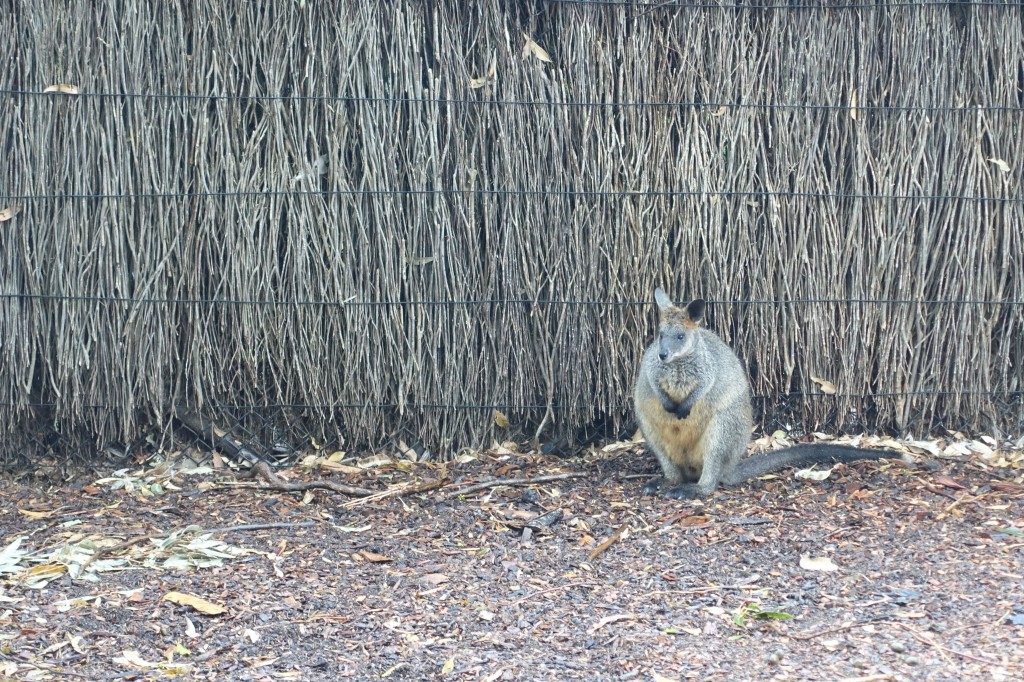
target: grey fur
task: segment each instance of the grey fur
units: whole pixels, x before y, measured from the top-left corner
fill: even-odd
[[[707,497],[722,483],[732,485],[789,466],[826,462],[899,457],[899,453],[885,450],[866,450],[845,446],[819,444],[803,445],[743,459],[753,426],[749,383],[743,367],[735,353],[714,333],[698,325],[704,309],[704,302],[698,298],[683,309],[675,306],[663,290],[655,289],[655,299],[661,314],[658,338],[645,350],[634,390],[634,405],[641,428],[649,447],[661,466],[663,475],[649,482],[643,491],[650,495],[668,484],[667,497],[678,498]]]

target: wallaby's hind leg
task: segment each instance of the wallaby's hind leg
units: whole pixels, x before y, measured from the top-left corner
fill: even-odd
[[[703,435],[697,447],[703,454],[703,468],[697,484],[685,483],[673,487],[666,491],[666,497],[672,499],[694,499],[707,497],[716,489],[723,478],[731,475],[737,459],[745,449],[748,435],[744,429],[729,421],[715,417]]]

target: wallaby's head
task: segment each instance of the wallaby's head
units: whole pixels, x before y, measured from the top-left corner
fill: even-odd
[[[659,357],[662,362],[670,363],[693,352],[698,342],[698,326],[704,315],[706,300],[696,298],[683,308],[677,307],[662,289],[658,288],[654,292],[656,302],[660,311],[660,319],[658,345]]]

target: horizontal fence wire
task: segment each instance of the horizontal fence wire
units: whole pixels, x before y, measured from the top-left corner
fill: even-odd
[[[735,0],[731,2],[689,2],[685,0],[668,0],[661,2],[654,0],[646,2],[634,0],[544,0],[547,5],[564,5],[622,7],[646,10],[655,9],[689,9],[702,10],[706,9],[725,10],[740,12],[752,12],[766,10],[798,10],[827,12],[833,10],[957,8],[982,7],[1019,8],[1023,6],[1020,0],[910,0],[894,2],[829,2],[825,0],[818,2],[766,2]]]
[[[514,107],[541,109],[546,107],[580,109],[713,109],[718,116],[729,110],[825,112],[889,113],[894,114],[920,113],[932,115],[939,114],[967,114],[1000,113],[1020,114],[1024,110],[1021,106],[988,104],[950,105],[940,103],[925,105],[888,105],[865,103],[850,104],[803,102],[750,102],[726,100],[620,101],[587,101],[546,99],[508,100],[481,96],[477,98],[458,98],[391,96],[234,94],[81,91],[73,94],[39,90],[0,89],[0,96],[48,98],[56,103],[78,99],[158,100],[172,102],[229,102],[250,104],[256,102],[311,103],[343,103],[385,105],[408,105]]]
[[[0,293],[0,299],[32,300],[59,302],[81,302],[121,304],[223,306],[259,306],[280,307],[301,306],[390,308],[436,307],[511,306],[545,307],[551,306],[599,308],[608,307],[628,307],[645,308],[651,305],[650,301],[568,300],[499,298],[468,300],[361,301],[357,300],[243,300],[134,297],[122,296],[84,296],[60,294],[25,293]],[[792,299],[705,300],[709,305],[739,305],[778,306],[820,304],[830,305],[933,306],[1024,306],[1024,300],[951,300],[840,298],[798,298]]]
[[[305,404],[271,403],[222,403],[215,406],[222,409],[241,410],[283,409],[312,410],[406,409],[439,410],[532,410],[561,409],[570,406],[558,404],[431,404],[408,402],[401,404],[397,403]],[[822,400],[863,399],[935,396],[948,397],[953,396],[964,397],[977,396],[1006,397],[1013,401],[1024,400],[1024,387],[1020,390],[982,391],[924,390],[895,392],[885,391],[862,394],[838,393],[833,394],[792,392],[752,395],[751,399],[757,401],[800,399],[811,400]],[[59,402],[35,403],[0,403],[0,408],[52,409],[63,407]],[[126,405],[85,404],[80,406],[85,409],[119,411],[125,409]]]
[[[375,188],[371,189],[331,189],[315,190],[287,189],[118,193],[16,194],[0,194],[2,198],[12,202],[71,200],[133,200],[310,196],[396,196],[401,197],[458,195],[535,198],[559,197],[574,198],[600,198],[693,197],[708,198],[721,197],[754,198],[838,199],[873,201],[926,201],[930,202],[953,201],[1024,203],[1024,196],[994,196],[955,194],[906,194],[731,190],[647,190],[495,189],[477,188],[469,189],[451,188],[405,189]]]

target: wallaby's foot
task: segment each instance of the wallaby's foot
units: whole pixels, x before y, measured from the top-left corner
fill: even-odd
[[[643,495],[648,496],[654,495],[660,492],[665,483],[664,477],[660,476],[656,476],[647,482],[642,491]]]
[[[699,499],[704,497],[697,485],[693,484],[681,484],[668,489],[665,493],[665,497],[669,499],[677,499],[681,500],[690,499]]]

